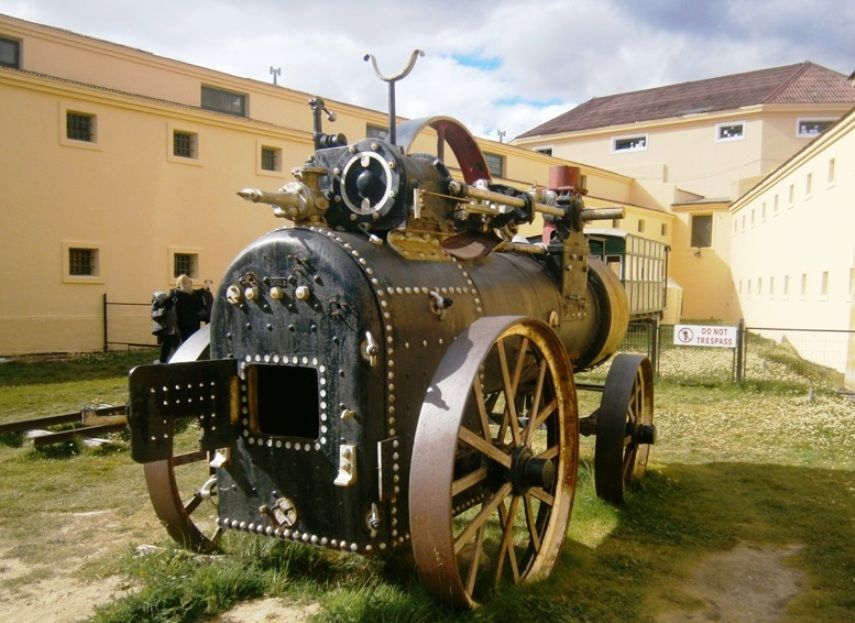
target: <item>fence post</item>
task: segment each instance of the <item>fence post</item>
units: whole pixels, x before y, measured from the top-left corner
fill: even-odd
[[[651,324],[651,360],[655,378],[659,378],[660,336],[660,320],[658,316],[655,316]]]
[[[107,310],[108,312],[107,294],[105,291],[102,295],[103,324],[103,351],[107,353],[108,347],[108,325]]]
[[[745,322],[743,318],[740,318],[737,329],[737,341],[735,357],[736,357],[736,382],[740,384],[744,383],[744,378],[745,372],[744,368],[745,364],[745,347],[746,343]]]

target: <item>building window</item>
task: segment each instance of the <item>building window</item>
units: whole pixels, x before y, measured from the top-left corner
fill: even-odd
[[[769,282],[769,291],[770,297],[773,297],[775,293],[775,284],[774,277],[770,275]]]
[[[763,282],[762,277],[758,277],[757,288],[757,294],[760,295],[762,294],[762,288]]]
[[[98,276],[98,253],[97,249],[81,248],[68,248],[69,258],[69,275],[74,276]]]
[[[733,224],[733,233],[736,234],[738,233],[738,219],[734,219]]]
[[[821,275],[821,297],[828,297],[828,287],[829,275],[828,271],[823,271]]]
[[[750,220],[752,228],[755,226],[755,210],[753,207],[750,213]]]
[[[0,37],[0,66],[16,68],[20,68],[20,41],[9,39],[4,37]]]
[[[366,129],[366,138],[375,138],[383,140],[386,140],[388,136],[388,128],[386,127],[367,124]]]
[[[805,190],[806,188],[806,194],[809,195],[812,193],[812,173],[808,173],[806,177]]]
[[[745,129],[744,122],[737,122],[735,123],[721,123],[716,126],[716,138],[717,142],[725,142],[745,139]]]
[[[176,278],[181,275],[185,274],[193,279],[198,277],[198,253],[179,253],[177,252],[173,254],[173,277]]]
[[[831,158],[828,163],[827,180],[829,185],[833,184],[835,180],[835,165],[836,163],[834,158]]]
[[[81,141],[95,143],[96,118],[95,115],[70,111],[66,111],[66,137],[71,140]]]
[[[201,107],[205,109],[221,112],[238,116],[246,116],[246,95],[232,92],[212,87],[202,86],[201,91]]]
[[[794,185],[790,183],[788,191],[788,197],[789,207],[793,207],[794,203]]]
[[[185,131],[174,130],[173,133],[173,155],[177,157],[188,158],[198,158],[198,134]]]
[[[752,292],[752,289],[751,278],[747,279],[747,295],[750,296]]]
[[[505,173],[505,160],[504,156],[487,152],[483,154],[488,170],[493,177],[504,177]]]
[[[807,291],[807,280],[808,278],[806,273],[801,274],[800,295],[803,299],[806,295]]]
[[[812,138],[818,136],[834,123],[836,119],[824,118],[820,119],[797,119],[797,136],[800,137]]]
[[[787,297],[789,293],[789,276],[785,274],[784,278],[783,289],[783,297]]]
[[[765,221],[766,217],[766,202],[764,201],[761,205],[761,220]]]
[[[702,247],[710,247],[712,239],[712,215],[691,215],[691,246],[699,248]]]
[[[266,171],[281,171],[281,149],[267,146],[261,146],[261,168]]]
[[[637,225],[637,231],[642,234],[645,230],[645,226],[646,224],[644,219],[639,219]]]
[[[611,223],[613,228],[620,228],[621,219],[612,219],[612,223]]]
[[[661,227],[660,232],[661,236],[666,236],[668,232],[668,228],[667,224],[661,224]]]
[[[775,194],[773,200],[773,214],[777,216],[778,210],[778,196],[779,195]]]
[[[538,153],[539,153],[550,156],[554,155],[553,154],[553,149],[550,147],[546,148],[538,148],[534,150]]]
[[[644,135],[614,138],[612,142],[612,152],[616,153],[623,152],[645,151],[647,148],[647,142],[648,138],[646,134]]]
[[[741,220],[741,226],[743,232],[746,228],[746,216],[747,215],[743,214]]]

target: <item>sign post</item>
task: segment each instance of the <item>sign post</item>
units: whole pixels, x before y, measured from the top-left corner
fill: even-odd
[[[677,346],[687,346],[730,349],[734,351],[734,374],[736,382],[740,383],[744,382],[744,321],[740,320],[739,326],[703,325],[696,325],[678,324],[674,326],[673,343]]]

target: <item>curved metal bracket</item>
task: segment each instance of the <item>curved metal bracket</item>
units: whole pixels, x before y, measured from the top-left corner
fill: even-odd
[[[390,143],[396,144],[396,124],[395,101],[395,82],[405,77],[410,73],[419,57],[424,57],[424,51],[417,49],[412,52],[409,62],[407,65],[399,74],[389,77],[383,75],[380,71],[377,64],[376,59],[373,54],[365,54],[363,58],[366,62],[370,60],[374,71],[378,78],[388,83],[389,118],[388,129],[389,134],[388,138]]]
[[[375,56],[371,54],[367,54],[363,57],[365,62],[370,60],[374,71],[378,78],[386,82],[394,82],[407,76],[413,69],[418,57],[424,57],[425,53],[419,49],[415,49],[411,54],[410,60],[405,68],[397,75],[390,77],[384,76],[379,70]]]

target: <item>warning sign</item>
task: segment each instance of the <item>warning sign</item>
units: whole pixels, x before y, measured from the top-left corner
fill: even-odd
[[[681,346],[697,346],[704,347],[737,348],[738,328],[734,326],[702,325],[685,325],[679,324],[674,326],[674,344]]]

